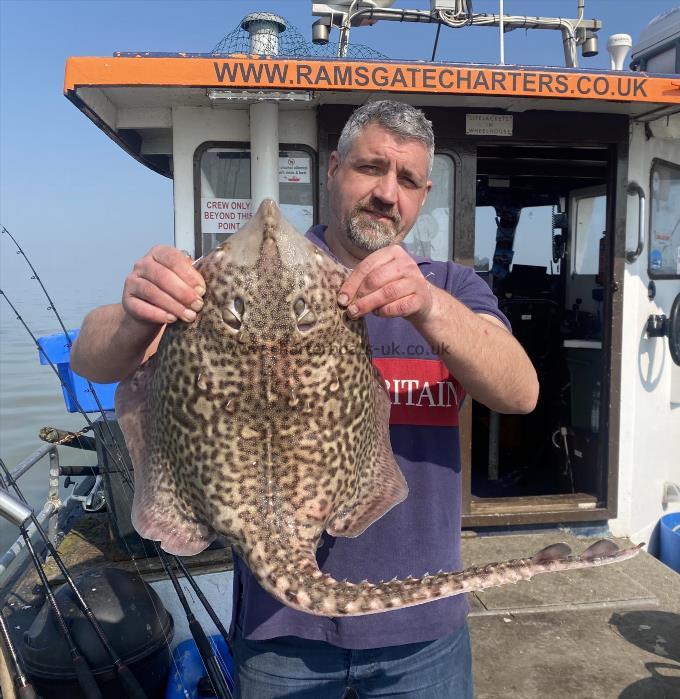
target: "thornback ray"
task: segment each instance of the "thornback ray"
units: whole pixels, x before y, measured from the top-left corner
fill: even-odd
[[[132,516],[134,526],[143,537],[159,541],[164,550],[177,555],[193,555],[206,548],[219,533],[231,542],[261,585],[281,603],[312,614],[331,616],[370,614],[529,578],[538,573],[597,566],[634,556],[637,550],[600,545],[577,558],[565,545],[553,546],[529,558],[422,577],[380,583],[339,581],[320,571],[315,554],[324,530],[334,536],[355,537],[407,497],[408,487],[391,450],[389,434],[390,401],[382,378],[372,363],[365,324],[349,318],[337,303],[337,294],[350,272],[290,226],[273,201],[265,201],[245,227],[194,264],[207,282],[203,308],[194,323],[167,325],[156,354],[118,387],[115,409],[135,468],[135,491]]]

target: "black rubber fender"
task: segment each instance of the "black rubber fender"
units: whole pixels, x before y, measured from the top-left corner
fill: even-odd
[[[675,298],[672,305],[668,322],[668,337],[670,353],[674,363],[680,366],[680,292]]]

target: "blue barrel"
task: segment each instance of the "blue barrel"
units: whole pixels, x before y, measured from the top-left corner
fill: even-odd
[[[179,644],[173,652],[173,659],[166,689],[165,699],[199,699],[198,686],[199,680],[207,674],[194,640],[188,639]],[[230,690],[234,692],[234,669],[233,660],[221,635],[209,636],[210,642],[221,666],[227,681]]]
[[[665,515],[660,519],[659,538],[659,557],[662,562],[678,573],[680,573],[680,512]]]

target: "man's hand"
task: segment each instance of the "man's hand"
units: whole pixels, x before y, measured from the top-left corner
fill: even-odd
[[[194,268],[188,255],[170,246],[155,246],[146,255],[136,262],[124,285],[122,303],[96,308],[87,315],[71,351],[70,361],[73,369],[79,374],[99,383],[119,381],[128,376],[157,349],[165,324],[175,322],[178,318],[191,323],[204,304],[201,297],[205,292],[205,281]]]
[[[172,323],[179,318],[187,322],[192,322],[203,305],[202,297],[205,293],[205,282],[202,277],[192,266],[191,257],[171,246],[159,245],[154,247],[143,257],[135,263],[132,271],[125,280],[122,299],[122,307],[130,317],[140,322],[157,324]]]
[[[424,319],[431,310],[433,303],[432,287],[422,274],[418,266],[403,248],[398,245],[391,245],[372,253],[360,262],[342,286],[338,299],[340,305],[347,306],[348,314],[353,318],[359,318],[370,312],[387,317],[407,317],[413,321]]]
[[[357,318],[372,312],[384,317],[405,317],[412,322],[427,344],[437,349],[439,357],[471,397],[498,412],[527,413],[534,409],[538,394],[538,384],[535,370],[523,349],[497,318],[473,312],[450,294],[430,284],[405,250],[397,245],[391,245],[370,254],[359,263],[339,290],[338,303],[346,307],[350,317]]]

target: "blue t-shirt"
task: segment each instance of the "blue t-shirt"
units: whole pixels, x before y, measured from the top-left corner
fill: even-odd
[[[393,452],[409,486],[409,496],[356,538],[333,537],[325,534],[316,556],[321,570],[340,580],[377,582],[463,568],[460,556],[461,510],[461,478],[458,415],[465,391],[410,322],[402,318],[381,318],[370,313],[365,319],[374,362],[381,372],[391,396],[390,435]],[[244,636],[255,641],[290,635],[353,649],[365,649],[433,640],[452,633],[464,623],[468,609],[466,597],[459,595],[403,609],[356,617],[322,617],[294,610],[277,602],[259,585],[243,562],[235,555],[232,630],[237,623]],[[436,286],[447,291],[473,311],[496,316],[510,327],[490,289],[471,269],[452,262],[441,262],[413,256],[424,276]],[[307,233],[307,238],[331,255],[323,239],[325,226],[316,226]]]

